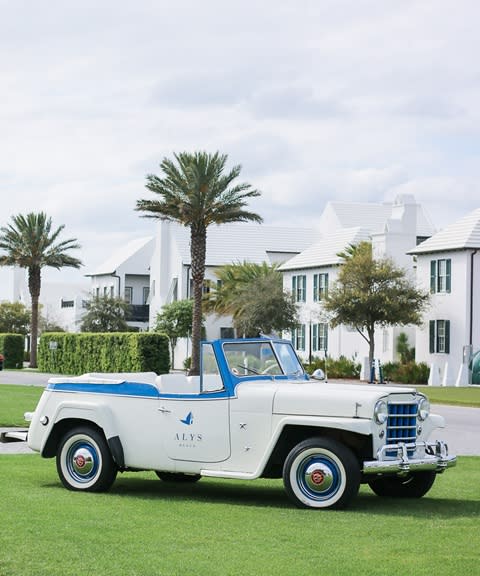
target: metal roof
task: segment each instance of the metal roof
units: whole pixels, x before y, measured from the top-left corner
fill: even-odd
[[[358,227],[340,230],[322,239],[308,248],[300,254],[294,257],[278,268],[282,271],[329,266],[340,264],[343,260],[337,255],[350,245],[355,245],[362,241],[371,241],[370,231],[364,228]]]
[[[426,240],[407,253],[412,254],[419,254],[437,252],[441,252],[453,250],[472,249],[480,248],[480,207],[459,220],[453,223]]]
[[[105,261],[101,264],[92,272],[84,275],[87,276],[110,275],[116,272],[117,269],[143,248],[150,242],[152,242],[152,251],[153,249],[153,244],[154,236],[148,236],[135,239],[131,241],[126,245],[121,247]]]

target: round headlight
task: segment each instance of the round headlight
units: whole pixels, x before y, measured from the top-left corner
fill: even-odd
[[[376,423],[381,425],[385,423],[388,417],[388,407],[387,403],[383,400],[379,400],[375,405],[374,412],[374,419]]]
[[[419,420],[424,421],[429,416],[430,410],[430,404],[427,398],[426,397],[422,397],[419,401],[418,406],[418,416]]]

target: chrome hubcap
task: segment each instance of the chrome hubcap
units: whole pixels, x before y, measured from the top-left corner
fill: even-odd
[[[81,447],[74,452],[72,456],[72,468],[77,475],[82,476],[88,476],[92,471],[95,465],[94,454],[89,450],[85,447]]]
[[[327,492],[330,490],[334,482],[334,476],[330,467],[324,463],[318,462],[313,462],[304,469],[304,482],[310,491],[320,494]]]

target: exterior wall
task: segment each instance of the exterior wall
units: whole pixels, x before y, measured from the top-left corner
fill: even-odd
[[[417,261],[417,282],[420,287],[426,290],[430,290],[430,264],[432,260],[451,259],[451,292],[431,293],[431,304],[424,317],[424,324],[416,330],[416,360],[426,362],[431,368],[432,384],[445,385],[455,385],[460,375],[464,358],[464,347],[472,344],[474,352],[480,349],[480,291],[474,287],[473,293],[472,340],[470,340],[470,297],[471,275],[471,257],[472,251],[465,250],[419,255]],[[432,320],[450,320],[449,353],[430,353],[429,322]],[[478,287],[480,280],[480,258],[475,255],[473,272],[474,285]]]

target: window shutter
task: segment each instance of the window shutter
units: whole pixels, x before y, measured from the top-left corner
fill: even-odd
[[[319,292],[318,294],[319,286],[319,276],[318,274],[314,274],[313,281],[313,299],[315,302],[319,300]]]
[[[324,298],[326,299],[328,296],[329,278],[329,276],[327,272],[325,275],[325,285]]]
[[[445,320],[445,353],[450,353],[450,320]]]
[[[435,321],[431,320],[429,323],[429,351],[431,354],[435,353]]]
[[[324,324],[324,330],[325,344],[324,349],[326,353],[328,349],[328,324]],[[327,277],[328,279],[328,274]]]
[[[432,260],[430,264],[430,292],[435,294],[436,290],[437,267],[437,263],[436,260]]]
[[[314,324],[312,327],[312,347],[313,351],[317,351],[318,350],[317,345],[318,347],[318,324]]]
[[[451,291],[451,259],[447,259],[446,262],[446,292],[450,293]]]
[[[296,276],[292,276],[292,294],[295,301],[297,300],[296,288],[297,286],[297,278]]]
[[[303,292],[302,301],[305,302],[306,300],[306,275],[303,275],[302,278]]]

